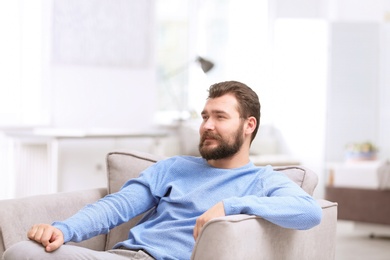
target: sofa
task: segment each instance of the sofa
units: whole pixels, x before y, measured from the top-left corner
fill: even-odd
[[[335,259],[335,244],[337,213],[337,203],[321,199],[317,200],[323,209],[323,219],[319,225],[309,230],[298,230],[286,229],[275,225],[257,216],[245,215],[233,215],[214,219],[206,223],[194,247],[191,259],[195,260],[220,259],[226,260],[233,259],[309,259],[324,260]],[[81,191],[41,195],[0,201],[0,256],[7,248],[21,240],[27,240],[26,232],[34,223],[51,223],[55,220],[63,220],[72,215],[85,205],[101,198],[110,193],[117,192],[127,179],[137,177],[141,171],[162,158],[162,157],[146,153],[134,151],[120,151],[109,153],[106,158],[107,166],[108,187]],[[130,221],[115,228],[105,235],[101,235],[79,243],[70,243],[96,250],[107,250],[111,248],[118,242],[126,239],[130,228],[135,225],[141,215]],[[297,183],[307,192],[312,195],[318,180],[316,173],[302,166],[275,167],[275,169],[284,173]]]

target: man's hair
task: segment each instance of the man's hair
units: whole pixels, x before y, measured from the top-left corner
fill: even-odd
[[[238,111],[241,118],[246,119],[252,116],[256,118],[257,124],[255,129],[251,137],[251,143],[256,135],[259,128],[260,122],[260,117],[261,113],[260,111],[261,107],[258,96],[251,88],[244,84],[240,82],[236,81],[226,81],[211,85],[209,89],[209,94],[208,99],[220,97],[226,94],[233,94],[236,98],[238,102]]]

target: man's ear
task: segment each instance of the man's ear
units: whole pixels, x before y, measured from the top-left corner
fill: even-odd
[[[257,121],[255,117],[252,116],[247,119],[247,121],[245,131],[246,134],[252,134],[256,128],[257,124]]]

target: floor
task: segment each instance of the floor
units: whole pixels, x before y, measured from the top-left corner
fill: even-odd
[[[370,232],[367,230],[362,230],[356,229],[353,222],[345,221],[338,221],[337,231],[336,246],[336,260],[347,260],[351,259],[356,260],[390,260],[390,236],[385,236],[379,235],[372,238],[370,236]]]

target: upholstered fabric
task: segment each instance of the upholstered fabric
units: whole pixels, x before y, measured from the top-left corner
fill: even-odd
[[[128,180],[132,178],[138,177],[141,172],[148,167],[159,160],[163,159],[164,157],[136,151],[129,152],[123,151],[117,152],[112,152],[108,154],[106,159],[107,165],[108,189],[109,194],[119,191],[123,184]]]
[[[304,190],[308,193],[308,194],[313,195],[314,190],[317,185],[318,181],[318,176],[311,170],[303,166],[287,166],[285,167],[275,167],[274,169],[283,173],[296,183]]]
[[[0,201],[0,255],[8,248],[16,242],[28,239],[26,235],[28,230],[33,224],[42,223],[51,223],[56,220],[61,220],[71,216],[86,204],[91,203],[106,195],[106,188],[97,189],[74,192],[34,196],[18,199],[4,200]],[[80,243],[79,245],[93,249],[100,250],[104,250],[106,236],[102,235]]]
[[[212,220],[205,225],[193,251],[192,260],[211,260],[220,259],[226,260],[249,259],[262,259],[266,260],[273,259],[277,260],[282,259],[308,259],[325,260],[334,259],[335,255],[335,243],[334,243],[336,232],[337,212],[334,203],[328,201],[320,200],[319,202],[323,210],[323,220],[321,224],[311,229],[302,231],[282,228],[256,216],[242,215],[237,215],[229,216]]]

